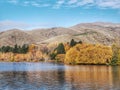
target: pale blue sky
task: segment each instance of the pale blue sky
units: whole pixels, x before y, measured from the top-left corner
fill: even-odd
[[[79,23],[96,22],[107,22],[120,23],[120,0],[0,0],[0,30],[2,30],[14,28],[26,29],[39,28],[59,27],[61,26],[64,27],[68,27]]]

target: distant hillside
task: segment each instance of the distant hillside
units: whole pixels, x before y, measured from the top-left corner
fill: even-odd
[[[96,22],[94,23],[86,23],[78,24],[74,26],[68,28],[58,27],[46,29],[37,29],[29,31],[24,31],[16,29],[0,32],[0,46],[6,45],[10,45],[13,46],[15,44],[21,45],[24,44],[28,44],[35,43],[39,44],[45,42],[43,43],[63,42],[67,42],[71,40],[72,38],[78,41],[81,40],[84,42],[91,43],[100,43],[110,45],[115,42],[120,42],[120,24],[110,23],[100,22]]]
[[[16,29],[12,29],[14,30],[9,30],[4,32],[0,32],[0,46],[5,46],[9,45],[12,46],[16,44],[21,45],[25,44],[29,44],[34,43],[34,39],[28,34],[23,31]]]
[[[94,43],[98,43],[107,44],[108,45],[113,43],[117,41],[118,42],[120,42],[120,24],[111,23],[97,22],[95,23],[86,23],[80,24],[70,27],[70,29],[76,30],[80,32],[80,33],[76,35],[77,37],[81,38],[86,42]]]
[[[78,33],[78,32],[68,28],[58,27],[54,27],[56,28],[42,29],[37,29],[29,31],[26,32],[31,35],[33,38],[34,36],[34,38],[36,42],[40,42],[51,38],[57,36],[66,34],[73,35]]]
[[[74,39],[76,41],[80,41],[81,39],[76,37],[72,35],[64,34],[65,35],[61,35],[53,37],[49,39],[45,40],[41,42],[37,42],[40,43],[55,43],[53,42],[57,43],[62,42],[62,43],[71,41],[71,39]]]

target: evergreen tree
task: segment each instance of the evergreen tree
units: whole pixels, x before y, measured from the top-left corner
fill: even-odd
[[[18,48],[17,44],[16,44],[13,49],[13,53],[18,53]]]
[[[65,54],[65,49],[63,43],[60,43],[56,49],[57,50],[57,54]]]
[[[1,51],[2,53],[6,52],[6,47],[4,46],[2,46]]]
[[[82,44],[82,43],[81,39],[78,43],[78,44]]]
[[[6,46],[5,48],[5,52],[10,52],[10,46]]]
[[[72,47],[76,45],[77,44],[76,40],[75,42],[73,38],[70,43],[71,48]]]
[[[0,48],[0,52],[5,53],[9,52],[18,53],[27,53],[29,48],[29,46],[25,44],[21,47],[22,46],[18,46],[17,44],[15,45],[14,46],[14,47],[7,46],[3,46]]]
[[[13,52],[13,47],[10,47],[9,52]]]
[[[22,53],[22,49],[21,46],[18,46],[18,51],[16,52],[21,53]]]
[[[54,60],[57,55],[56,53],[52,53],[50,54],[51,60]]]
[[[24,44],[22,47],[22,53],[27,53],[28,51],[28,45]]]

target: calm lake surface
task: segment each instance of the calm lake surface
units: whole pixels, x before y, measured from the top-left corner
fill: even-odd
[[[42,63],[0,63],[0,90],[120,90],[120,68],[119,66],[115,66],[111,67],[112,66],[98,66],[92,65],[94,66],[86,65],[81,65],[73,66],[58,64],[50,63],[46,63],[40,62]]]

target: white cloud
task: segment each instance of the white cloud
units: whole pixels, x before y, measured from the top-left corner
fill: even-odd
[[[81,0],[83,1],[78,1],[75,6],[77,7],[82,6],[86,6],[84,7],[88,6],[92,6],[94,4],[94,0]]]
[[[3,30],[1,31],[11,29],[15,28],[22,29],[29,27],[30,25],[27,24],[22,22],[16,22],[8,20],[3,20],[5,21],[0,21],[0,30]]]
[[[28,1],[24,1],[22,5],[25,6],[29,6],[30,2]]]
[[[69,3],[67,4],[71,4],[69,5],[74,4],[78,2],[78,0],[71,0],[67,2]]]
[[[99,8],[109,8],[116,9],[120,9],[120,0],[72,0],[68,2],[68,4],[71,3],[72,3],[72,5],[70,4],[69,7],[81,7],[81,6],[86,8],[87,7],[95,6]],[[73,6],[73,4],[74,4],[74,5]]]
[[[28,6],[41,7],[49,7],[51,5],[48,3],[43,3],[35,1],[24,1],[23,4],[20,4],[24,6]]]
[[[56,3],[60,5],[64,3],[66,1],[62,0],[60,0]]]
[[[65,0],[58,0],[54,6],[53,4],[53,8],[56,9],[60,8],[65,2]]]
[[[4,2],[8,1],[6,2],[13,4],[14,4],[26,6],[42,7],[49,7],[57,9],[56,8],[64,7],[68,7],[72,8],[77,7],[86,7],[84,8],[94,6],[100,8],[109,8],[116,9],[120,9],[120,0],[57,0],[53,1],[49,0],[8,0],[4,1]]]
[[[96,5],[103,8],[111,8],[115,9],[116,8],[120,8],[120,0],[98,0],[97,2],[96,0]]]
[[[46,27],[50,28],[49,27],[57,26],[57,25],[50,23],[36,23],[38,24],[33,23],[33,24],[21,22],[14,21],[8,20],[3,20],[5,21],[0,21],[0,31],[10,30],[11,29],[17,29],[28,30],[38,28],[48,28]]]
[[[8,0],[8,3],[15,4],[19,3],[19,1],[17,0]]]
[[[31,5],[36,7],[40,7],[42,6],[38,3],[33,1],[32,3],[31,1]]]

